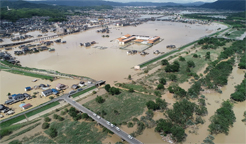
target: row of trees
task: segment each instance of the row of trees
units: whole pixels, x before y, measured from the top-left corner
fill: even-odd
[[[108,84],[106,85],[105,86],[105,90],[108,92],[113,95],[117,95],[120,94],[120,89],[118,88],[112,87]]]
[[[239,68],[242,69],[246,69],[246,55],[244,53],[241,57],[240,61],[238,65]]]
[[[246,79],[244,79],[241,84],[236,86],[235,88],[236,88],[234,93],[231,94],[231,99],[235,100],[236,101],[240,101],[241,102],[246,100],[246,89],[245,91],[246,85]]]
[[[166,68],[165,66],[165,71],[168,72],[178,72],[180,68],[180,65],[178,61],[174,61],[174,63],[172,64],[167,64]]]
[[[232,126],[236,119],[235,115],[232,109],[233,108],[233,104],[228,100],[223,102],[221,108],[217,109],[215,113],[210,119],[211,123],[208,130],[211,134],[216,134],[223,133],[228,134],[229,130],[229,127]]]
[[[222,38],[207,37],[203,39],[202,39],[197,42],[199,45],[203,45],[202,48],[203,49],[211,49],[209,48],[215,49],[219,46],[224,46],[227,41],[226,39]]]
[[[208,73],[204,79],[201,79],[201,83],[208,87],[209,88],[217,88],[217,86],[223,86],[227,84],[227,80],[229,76],[232,71],[233,67],[231,66],[233,65],[235,61],[234,58],[230,58],[232,59],[225,61],[218,63],[220,64],[215,65],[215,67],[211,69],[209,73]]]

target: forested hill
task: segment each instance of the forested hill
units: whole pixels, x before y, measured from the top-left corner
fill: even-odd
[[[24,1],[17,1],[13,0],[11,1],[7,0],[9,1],[5,0],[0,0],[0,6],[1,8],[9,6],[9,8],[19,9],[24,8],[50,8],[55,7],[50,5],[44,4],[37,4]]]
[[[216,2],[210,3],[206,3],[200,6],[200,7],[204,8],[219,9],[228,10],[241,11],[245,11],[246,9],[246,1],[244,0],[217,0]]]

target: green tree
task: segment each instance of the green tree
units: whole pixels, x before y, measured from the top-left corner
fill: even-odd
[[[177,76],[175,74],[171,74],[170,76],[169,74],[169,79],[172,81],[176,81],[177,80]]]
[[[153,101],[148,101],[146,104],[147,108],[150,109],[155,110],[159,109],[159,106]]]
[[[10,144],[22,144],[22,142],[18,140],[14,140],[10,142],[8,143]]]
[[[193,54],[193,56],[194,58],[198,58],[198,55],[197,54]]]
[[[157,96],[161,97],[161,92],[159,91],[154,91],[154,94]]]
[[[173,126],[171,129],[172,137],[175,141],[180,142],[182,142],[184,139],[186,134],[185,133],[184,129],[182,127],[178,126]]]
[[[49,123],[46,122],[42,124],[42,129],[46,129],[49,128],[50,124],[49,126]]]
[[[83,113],[81,116],[82,119],[88,119],[89,117],[87,113]]]
[[[162,84],[158,84],[157,87],[158,90],[164,89],[164,85]]]
[[[195,67],[195,63],[192,61],[191,60],[187,61],[188,68],[189,67]]]
[[[207,52],[205,56],[206,61],[208,59],[210,59],[210,52]]]
[[[130,74],[129,76],[128,74],[128,79],[131,80],[132,79]]]
[[[45,117],[44,120],[46,122],[50,122],[52,120],[48,117]]]
[[[129,128],[134,126],[132,122],[128,122],[127,125],[128,129]]]
[[[159,83],[165,85],[166,83],[166,79],[164,78],[160,78],[159,81]]]
[[[179,61],[185,61],[185,58],[181,56],[179,57]]]
[[[58,133],[56,129],[54,128],[50,128],[49,131],[49,136],[52,138],[56,137]]]
[[[164,109],[166,109],[168,104],[165,100],[166,99],[161,100],[163,99],[157,98],[156,101],[156,106],[157,104],[159,108],[163,110]]]
[[[161,61],[161,64],[164,65],[169,65],[169,64],[168,60],[165,59]]]
[[[145,113],[148,118],[151,119],[153,118],[154,114],[153,110],[149,110]]]
[[[135,92],[134,91],[133,87],[132,89],[131,87],[128,91],[131,93]]]
[[[105,89],[108,93],[111,87],[109,84],[107,84],[105,85]]]
[[[58,119],[59,116],[56,114],[54,114],[53,117],[54,119]]]
[[[58,119],[59,121],[63,121],[65,119],[63,117],[59,116]]]
[[[96,100],[96,102],[101,104],[102,103],[105,101],[101,96],[97,96],[95,100]]]

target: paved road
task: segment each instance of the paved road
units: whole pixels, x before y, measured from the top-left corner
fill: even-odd
[[[102,118],[98,119],[97,117],[93,115],[94,113],[80,104],[74,101],[67,96],[68,97],[64,97],[64,100],[68,103],[74,107],[78,110],[84,113],[86,113],[93,119],[111,131],[116,134],[123,139],[131,144],[141,144],[143,143],[138,140],[134,138],[131,139],[127,137],[130,135],[125,132],[121,130],[119,131],[117,131],[115,127],[116,126],[112,127],[109,125],[108,125],[106,120]]]

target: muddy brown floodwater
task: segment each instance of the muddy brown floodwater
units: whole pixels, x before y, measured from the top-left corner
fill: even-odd
[[[154,49],[163,52],[167,52],[172,49],[166,49],[166,45],[174,44],[178,47],[186,44],[199,38],[210,34],[216,32],[219,27],[223,29],[227,27],[220,24],[214,23],[210,25],[191,25],[182,23],[154,21],[156,22],[148,22],[135,27],[130,26],[128,27],[118,27],[110,26],[109,38],[104,38],[101,36],[106,34],[97,33],[95,28],[93,29],[75,34],[69,35],[62,37],[62,40],[67,40],[66,44],[55,44],[49,47],[57,49],[55,52],[44,51],[39,53],[17,56],[23,66],[34,67],[36,68],[56,70],[61,72],[87,76],[97,80],[103,79],[107,81],[107,83],[111,84],[115,81],[125,81],[125,79],[129,74],[133,75],[137,72],[131,69],[132,67],[152,58],[157,56],[153,54]],[[151,54],[144,56],[138,54],[134,55],[127,55],[125,50],[119,49],[119,46],[115,39],[120,37],[125,34],[155,36],[159,36],[165,40],[145,51]],[[90,47],[81,47],[79,43],[90,42],[95,41],[98,43]],[[108,47],[104,50],[102,50],[92,47],[99,46]],[[14,49],[10,53],[14,54]]]
[[[232,73],[229,77],[227,85],[221,88],[221,89],[223,93],[221,94],[212,91],[209,93],[203,93],[203,95],[207,98],[206,103],[210,103],[210,105],[207,104],[208,114],[205,118],[204,116],[205,121],[206,121],[203,125],[199,126],[199,130],[196,132],[199,134],[189,134],[188,131],[189,129],[185,130],[188,135],[185,142],[188,143],[200,143],[210,134],[207,130],[210,123],[209,118],[214,115],[215,111],[219,108],[220,108],[221,104],[224,100],[230,99],[230,95],[234,93],[235,89],[234,87],[242,82],[244,75],[244,70],[238,69],[236,65],[233,69]],[[234,112],[236,117],[236,122],[232,125],[234,126],[229,128],[229,134],[227,135],[223,134],[219,134],[215,136],[215,138],[214,142],[216,143],[237,144],[245,144],[246,142],[246,129],[245,124],[241,121],[243,118],[243,113],[246,109],[246,101],[238,103],[235,103],[233,109]]]

